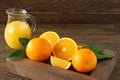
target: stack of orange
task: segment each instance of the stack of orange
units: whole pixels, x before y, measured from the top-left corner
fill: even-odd
[[[40,38],[42,38],[48,41],[49,44],[51,45],[53,56],[50,57],[51,64],[54,66],[62,68],[67,69],[71,66],[71,62],[68,62],[71,60],[75,50],[76,52],[77,50],[77,45],[74,40],[73,40],[70,38],[65,37],[67,38],[61,38],[61,40],[59,36],[56,32],[52,31],[46,31],[48,32],[44,32],[44,33],[40,35]]]
[[[29,42],[27,47],[26,51],[28,58],[33,59],[31,60],[36,60],[43,61],[48,60],[49,56],[50,57],[50,61],[52,65],[60,68],[67,69],[71,66],[71,63],[75,69],[80,72],[86,72],[84,73],[92,71],[94,69],[95,69],[97,63],[97,59],[95,55],[91,50],[83,48],[81,45],[77,45],[75,41],[72,39],[67,37],[61,38],[59,36],[56,32],[52,31],[47,31],[40,35],[39,39],[34,39]],[[50,54],[53,53],[52,55]]]

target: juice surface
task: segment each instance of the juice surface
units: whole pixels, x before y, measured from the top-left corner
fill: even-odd
[[[8,26],[6,26],[4,34],[5,40],[7,42],[8,46],[14,49],[21,49],[24,47],[20,44],[19,39],[20,38],[24,38],[22,37],[27,38],[29,38],[30,40],[31,36],[31,30],[29,25],[22,21],[13,21],[10,23],[6,25]]]

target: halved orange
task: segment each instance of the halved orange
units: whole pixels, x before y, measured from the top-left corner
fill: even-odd
[[[73,39],[69,38],[63,38],[59,39],[56,43],[54,47],[53,54],[55,56],[62,59],[70,61],[68,60],[71,60],[74,53],[75,52],[77,51],[77,45],[75,41]]]
[[[71,62],[64,60],[60,58],[54,57],[56,56],[51,56],[50,59],[50,61],[53,66],[65,69],[67,69],[71,66]]]
[[[56,41],[60,39],[59,35],[55,32],[53,31],[47,31],[43,33],[40,35],[40,38],[42,38],[48,41],[51,46],[52,50],[53,49],[56,42]]]

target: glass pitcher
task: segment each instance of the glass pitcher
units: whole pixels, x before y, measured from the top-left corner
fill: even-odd
[[[29,38],[29,40],[32,36],[32,32],[36,31],[35,30],[36,24],[35,20],[33,16],[29,14],[27,14],[27,11],[23,9],[7,9],[6,12],[8,16],[7,24],[5,28],[4,34],[5,40],[9,47],[13,49],[23,49],[23,46],[20,44],[19,39],[20,38]],[[28,23],[29,21],[30,25]]]

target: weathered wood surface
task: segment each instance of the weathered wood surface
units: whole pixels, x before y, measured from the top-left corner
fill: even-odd
[[[103,52],[103,54],[109,54],[114,56],[112,59],[104,60],[98,62],[97,67],[90,75],[91,76],[95,78],[95,79],[102,80],[108,80],[108,79],[110,75],[113,70],[113,69],[115,66],[117,62],[117,60],[116,51],[112,51],[112,50],[105,49]],[[104,74],[103,75],[103,73],[104,73]]]
[[[79,79],[84,80],[94,80],[94,78],[92,77],[90,77],[86,75],[81,74],[68,70],[66,70],[58,68],[52,66],[41,62],[37,62],[27,59],[23,59],[21,60],[13,61],[9,61],[8,59],[7,64],[8,69],[9,67],[9,71],[15,74],[16,74],[29,78],[33,80],[81,80]]]
[[[41,24],[46,23],[83,23],[81,24],[86,23],[120,23],[120,1],[118,0],[19,0],[4,0],[0,1],[0,14],[1,20],[0,18],[0,23],[6,23],[7,17],[5,10],[9,8],[23,8],[25,9],[34,16],[37,22],[37,23]]]
[[[91,12],[95,11],[99,12],[103,11],[102,12],[106,11],[111,12],[113,11],[116,12],[120,11],[120,5],[119,7],[120,1],[118,0],[98,0],[100,1],[96,0],[90,0],[92,1],[88,0],[68,0],[70,1],[66,0],[43,0],[45,1],[41,0],[33,0],[35,1],[29,0],[23,0],[19,1],[13,0],[14,1],[8,0],[3,0],[5,1],[1,1],[0,6],[1,4],[1,7],[0,11],[3,11],[8,8],[10,7],[14,8],[13,7],[17,8],[17,7],[21,8],[25,8],[29,10],[29,11],[38,12],[38,11],[45,12],[43,11],[48,12],[46,11],[51,12],[63,12],[65,11],[72,12],[70,11],[74,12],[78,12],[82,11],[87,12]]]
[[[69,37],[73,38],[78,44],[96,44],[105,46],[106,50],[107,49],[113,50],[117,52],[116,54],[118,58],[117,64],[112,72],[112,73],[109,78],[108,80],[120,80],[120,75],[119,77],[120,71],[120,40],[120,24],[48,24],[50,25],[46,24],[40,24],[42,25],[37,25],[37,29],[36,30],[34,34],[33,32],[33,37],[37,37],[42,33],[45,31],[51,30],[55,31],[62,37],[66,36]],[[6,59],[8,56],[13,50],[9,48],[6,44],[4,40],[4,35],[3,37],[5,25],[0,25],[0,80],[29,80],[29,79],[16,75],[9,73],[7,68],[6,67]],[[108,68],[111,69],[111,68],[112,67]]]
[[[33,80],[52,80],[50,79],[55,80],[108,80],[109,77],[115,66],[117,61],[116,62],[117,58],[116,53],[115,51],[105,49],[103,52],[103,54],[107,53],[112,55],[115,56],[111,59],[100,61],[98,62],[97,67],[94,71],[87,75],[87,74],[78,73],[78,72],[71,70],[66,70],[54,67],[49,64],[44,63],[42,62],[38,62],[27,59],[15,60],[7,60],[7,67],[9,70],[9,72],[19,75],[20,75]]]

